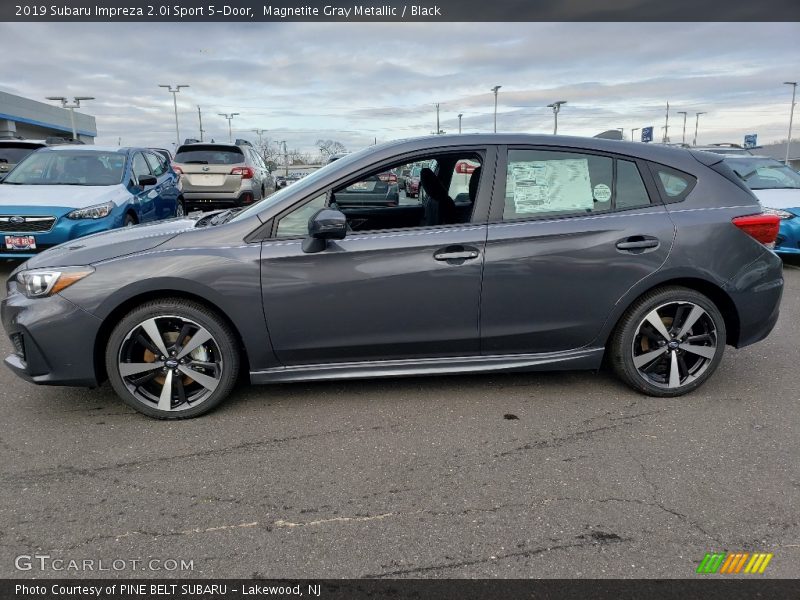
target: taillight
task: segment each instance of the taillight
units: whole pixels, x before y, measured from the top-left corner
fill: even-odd
[[[241,175],[242,179],[250,179],[254,177],[254,170],[247,166],[243,167],[235,167],[232,169],[230,174],[235,175]]]
[[[182,169],[178,166],[176,165],[172,165],[172,168],[175,173],[179,175],[182,175],[183,173]]]
[[[737,227],[761,243],[769,246],[773,245],[777,237],[780,226],[780,217],[769,214],[752,215],[733,218],[732,223]]]
[[[397,181],[397,177],[395,174],[389,173],[387,174],[379,174],[378,177],[380,181],[385,182],[392,183],[396,183]]]

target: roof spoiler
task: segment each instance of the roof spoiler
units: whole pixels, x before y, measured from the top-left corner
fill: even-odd
[[[719,154],[697,150],[689,150],[692,156],[701,163],[707,166],[709,166],[720,163],[724,160],[724,155]]]

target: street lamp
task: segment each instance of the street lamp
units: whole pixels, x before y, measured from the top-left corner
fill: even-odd
[[[694,137],[693,144],[691,145],[696,146],[697,144],[698,131],[699,123],[699,116],[703,114],[706,114],[706,112],[697,112],[696,115],[696,124]]]
[[[176,85],[174,89],[171,85],[158,84],[158,87],[166,88],[169,92],[173,94],[174,113],[175,117],[176,132],[176,136],[177,144],[180,145],[180,137],[178,121],[177,102],[176,98],[178,93],[182,88],[186,88],[191,87],[186,84]]]
[[[229,130],[229,141],[231,144],[233,140],[232,137],[232,131],[231,122],[235,115],[236,116],[240,114],[235,112],[230,114],[222,113],[218,113],[219,116],[222,116],[228,120]]]
[[[554,117],[554,135],[557,135],[558,123],[558,114],[562,105],[568,102],[564,100],[560,100],[546,106],[553,109]]]
[[[631,131],[631,141],[635,141],[634,138],[634,136],[635,132],[640,130],[642,128],[632,128]]]
[[[792,135],[793,114],[795,103],[797,82],[784,82],[784,85],[791,85],[793,89],[792,98],[792,102],[790,110],[789,132],[787,141],[785,158],[784,163],[788,166],[789,158],[789,154]]]
[[[497,131],[497,117],[498,95],[498,90],[503,86],[497,85],[490,89],[494,94],[494,133],[498,132]]]
[[[458,116],[458,131],[460,135],[462,132],[462,121],[463,113],[459,113]]]
[[[73,103],[68,103],[66,97],[46,97],[46,99],[51,100],[60,101],[63,109],[70,109],[70,115],[72,134],[72,139],[77,141],[78,137],[75,122],[74,113],[74,109],[80,108],[80,102],[83,100],[94,100],[94,97],[73,97]]]
[[[682,142],[685,145],[686,122],[687,120],[687,112],[685,111],[678,111],[678,114],[682,114],[684,116],[683,121]]]

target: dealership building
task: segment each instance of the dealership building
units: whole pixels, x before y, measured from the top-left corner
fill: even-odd
[[[49,103],[41,102],[0,91],[0,138],[44,139],[51,137],[72,138],[72,128],[70,110],[62,108],[53,102]],[[75,111],[74,116],[77,139],[88,144],[92,144],[97,134],[95,117]]]

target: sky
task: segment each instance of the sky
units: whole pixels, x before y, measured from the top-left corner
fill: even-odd
[[[433,133],[436,126],[435,103],[440,105],[441,130],[457,134],[460,112],[463,132],[489,132],[493,126],[494,98],[490,88],[499,84],[497,126],[499,132],[553,133],[553,114],[546,104],[566,99],[559,116],[559,134],[588,135],[620,127],[629,140],[632,128],[654,126],[656,139],[661,139],[667,101],[670,105],[669,136],[672,143],[682,140],[683,111],[688,112],[686,139],[692,143],[696,113],[701,111],[698,143],[742,142],[744,134],[757,133],[762,144],[787,138],[792,89],[782,82],[800,80],[800,23],[787,23],[103,23],[0,23],[0,48],[13,57],[0,65],[0,90],[38,100],[51,96],[95,96],[84,111],[97,117],[98,144],[172,147],[176,139],[172,96],[158,84],[189,84],[177,97],[181,137],[199,137],[197,106],[201,108],[206,139],[228,140],[228,121],[217,113],[240,113],[232,120],[233,136],[257,140],[256,128],[265,130],[264,139],[287,141],[288,147],[312,154],[318,139],[333,139],[354,151],[372,143]]]

